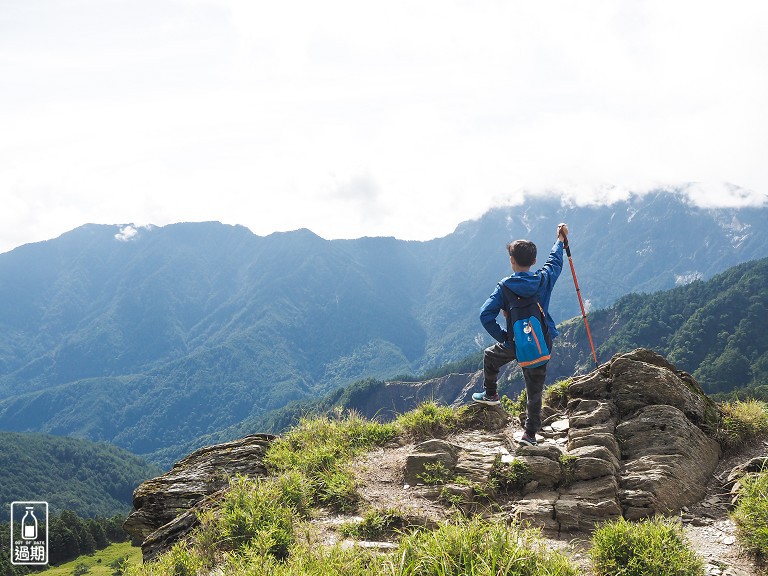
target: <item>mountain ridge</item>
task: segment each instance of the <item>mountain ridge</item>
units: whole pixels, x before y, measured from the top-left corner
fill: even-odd
[[[676,195],[659,193],[604,207],[573,207],[556,200],[537,200],[524,206],[493,209],[478,219],[460,224],[454,233],[429,241],[403,241],[379,236],[354,240],[325,240],[308,230],[257,236],[244,227],[210,223],[181,223],[158,228],[88,225],[47,242],[24,246],[0,256],[0,428],[15,430],[39,430],[63,435],[79,433],[96,440],[109,440],[137,453],[146,454],[220,430],[298,399],[315,397],[365,377],[385,378],[422,372],[477,351],[489,342],[477,320],[477,310],[496,282],[509,271],[505,245],[513,237],[530,236],[543,259],[554,241],[557,222],[568,221],[581,290],[593,309],[614,300],[631,288],[651,290],[674,286],[678,278],[709,277],[724,263],[768,255],[756,232],[768,208],[708,210],[692,207]],[[564,276],[552,297],[551,310],[557,322],[578,314],[578,304]]]

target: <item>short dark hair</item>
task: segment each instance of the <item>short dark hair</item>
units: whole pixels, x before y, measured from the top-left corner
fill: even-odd
[[[525,267],[533,265],[536,259],[537,251],[536,245],[532,242],[527,240],[516,240],[506,245],[510,256],[514,258],[515,262],[520,266]]]

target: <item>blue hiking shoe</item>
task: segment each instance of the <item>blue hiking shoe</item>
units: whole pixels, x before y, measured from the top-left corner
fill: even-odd
[[[537,446],[537,441],[534,435],[530,435],[525,431],[519,442],[519,446]]]
[[[485,404],[490,405],[498,405],[500,402],[499,395],[497,394],[491,396],[486,394],[486,392],[481,392],[472,394],[472,400],[477,403]]]

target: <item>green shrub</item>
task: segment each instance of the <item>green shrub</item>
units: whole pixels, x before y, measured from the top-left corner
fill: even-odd
[[[577,576],[577,570],[563,554],[547,550],[535,532],[525,530],[499,522],[489,522],[476,517],[469,519],[460,516],[456,521],[442,524],[433,531],[419,531],[403,536],[397,551],[384,559],[385,574],[396,576],[441,576],[456,575],[495,576],[501,574],[509,576],[537,576],[543,574],[551,576]]]
[[[738,537],[745,549],[764,557],[768,556],[768,469],[759,473],[747,475],[741,481],[741,487],[739,501],[731,516],[736,524]]]
[[[722,424],[720,432],[720,440],[724,447],[738,447],[757,437],[768,433],[768,403],[756,400],[748,400],[722,404],[721,409],[723,413]]]
[[[453,472],[447,468],[443,462],[439,461],[433,462],[425,462],[423,466],[423,472],[416,474],[417,478],[423,482],[423,484],[432,486],[446,483],[451,481],[456,476]]]
[[[563,379],[565,380],[560,380],[545,388],[543,396],[543,403],[546,405],[556,409],[565,409],[568,401],[569,387],[572,380],[570,379]]]
[[[658,518],[635,523],[622,519],[602,525],[593,534],[590,555],[596,576],[615,576],[619,574],[623,576],[704,576],[704,566],[702,561],[689,546],[685,540],[680,526],[669,520]]]
[[[502,463],[499,455],[495,460],[489,476],[494,488],[507,492],[512,492],[521,490],[532,479],[532,475],[529,465],[521,460],[515,459],[510,462]]]
[[[501,405],[507,412],[516,417],[526,412],[527,398],[527,393],[524,388],[518,395],[514,401],[504,394],[501,398]]]
[[[405,436],[409,437],[416,441],[428,438],[443,437],[457,428],[462,409],[457,410],[447,406],[441,406],[433,401],[428,401],[421,404],[415,409],[399,416],[394,423],[395,427]]]
[[[397,509],[382,509],[370,508],[364,515],[362,521],[354,523],[347,523],[342,525],[340,531],[344,535],[359,539],[375,540],[379,539],[403,529],[408,526],[408,522],[404,515]]]

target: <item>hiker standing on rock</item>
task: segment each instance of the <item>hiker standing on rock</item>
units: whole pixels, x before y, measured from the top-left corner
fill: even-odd
[[[484,391],[472,395],[473,401],[492,405],[499,404],[497,381],[500,369],[509,362],[517,360],[522,369],[527,395],[525,430],[520,443],[524,445],[536,445],[536,434],[541,427],[542,394],[546,376],[546,368],[553,340],[558,334],[555,324],[548,311],[551,294],[562,269],[564,242],[568,234],[567,224],[560,224],[557,229],[558,238],[544,266],[534,272],[529,271],[536,261],[537,248],[535,244],[527,240],[515,240],[507,245],[513,274],[499,281],[494,291],[481,308],[480,319],[484,327],[497,343],[485,349],[483,359]],[[496,320],[501,311],[507,319],[506,328],[502,328]]]

